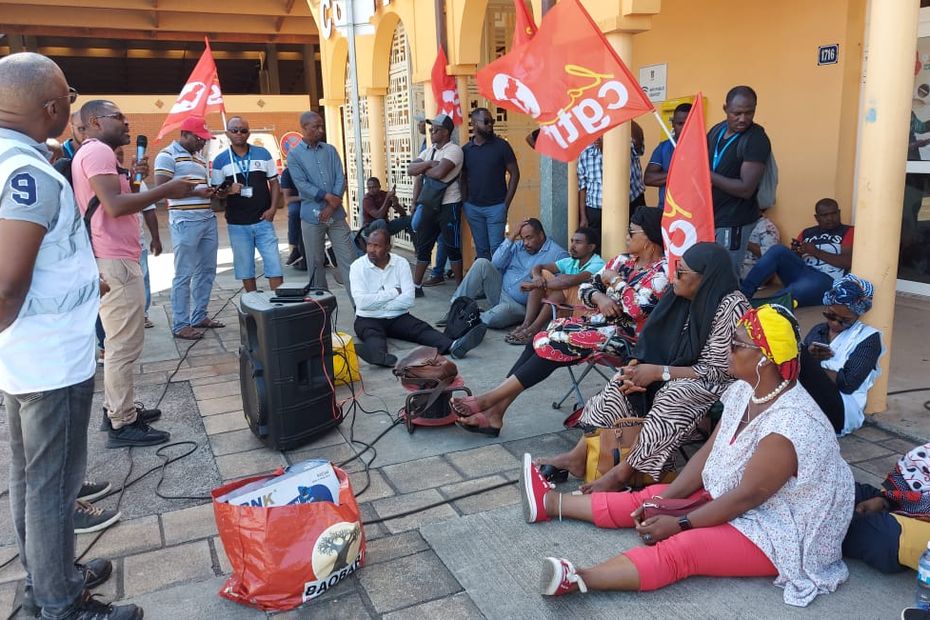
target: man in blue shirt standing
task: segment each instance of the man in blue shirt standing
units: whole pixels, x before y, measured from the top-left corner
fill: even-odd
[[[652,154],[643,176],[645,185],[659,188],[658,208],[664,208],[665,188],[666,180],[673,152],[675,147],[671,140],[664,140],[658,144]],[[671,120],[673,134],[676,142],[692,107],[692,103],[682,103],[675,108]]]
[[[349,267],[357,256],[352,247],[350,232],[342,202],[342,196],[345,190],[345,177],[341,160],[335,148],[322,141],[325,133],[323,118],[315,112],[309,111],[301,114],[300,121],[304,141],[292,149],[287,158],[288,169],[293,182],[301,198],[302,235],[305,247],[311,287],[328,289],[325,273],[324,257],[325,239],[328,235],[347,293],[352,301]]]
[[[495,252],[491,260],[480,258],[475,261],[468,273],[452,296],[451,301],[463,296],[475,298],[484,293],[489,303],[489,308],[480,314],[482,322],[490,328],[502,329],[522,322],[525,316],[528,293],[521,289],[521,283],[531,281],[531,270],[535,265],[553,263],[568,256],[566,250],[548,238],[540,221],[534,217],[521,221],[511,239],[505,239]]]

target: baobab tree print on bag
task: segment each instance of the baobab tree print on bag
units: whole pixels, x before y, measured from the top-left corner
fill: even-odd
[[[236,506],[215,499],[263,476],[237,481],[213,490],[214,510],[219,534],[233,572],[218,594],[242,604],[268,611],[278,611],[292,609],[321,595],[363,566],[365,559],[365,538],[358,507],[347,475],[343,470],[333,467],[339,482],[339,504],[323,501],[272,507]]]

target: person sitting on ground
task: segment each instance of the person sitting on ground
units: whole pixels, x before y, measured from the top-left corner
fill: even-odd
[[[548,239],[541,222],[535,218],[528,218],[520,223],[511,237],[505,239],[495,252],[491,261],[481,258],[477,259],[453,294],[450,302],[465,295],[474,299],[484,294],[489,302],[489,308],[480,314],[482,322],[490,328],[501,329],[520,323],[525,316],[528,293],[520,288],[521,283],[530,281],[532,268],[538,264],[547,264],[568,257],[568,253],[552,239]],[[447,317],[438,322],[437,326],[444,326]]]
[[[597,351],[625,360],[632,342],[667,288],[668,280],[665,274],[666,262],[662,254],[660,221],[661,215],[658,209],[639,208],[633,215],[627,243],[630,254],[617,256],[589,282],[580,286],[580,296],[586,306],[598,310],[598,314],[552,321],[546,331],[539,333],[526,347],[502,383],[492,390],[478,396],[452,399],[452,408],[463,418],[461,426],[467,430],[497,437],[506,410],[519,394],[543,381],[559,368],[577,363]]]
[[[395,186],[386,192],[382,190],[380,180],[376,177],[372,177],[367,180],[366,187],[366,193],[363,199],[363,229],[366,235],[376,228],[386,229],[392,236],[404,231],[412,232],[411,223],[412,217],[407,214],[406,210],[400,203],[396,195]],[[389,214],[392,209],[399,216],[392,219],[388,219]]]
[[[553,304],[575,306],[578,302],[578,287],[588,281],[604,267],[604,261],[595,251],[597,240],[597,232],[590,228],[581,226],[572,237],[569,249],[570,256],[549,264],[537,264],[531,270],[531,280],[520,285],[520,289],[528,293],[524,322],[504,338],[509,344],[526,345],[552,319],[552,313],[549,307],[543,304],[544,300]]]
[[[600,478],[581,487],[584,493],[615,490],[625,487],[638,472],[659,480],[679,446],[695,429],[732,381],[727,364],[730,343],[740,318],[749,306],[744,296],[739,292],[732,260],[727,250],[713,243],[697,243],[687,250],[676,268],[671,292],[666,292],[644,326],[629,364],[621,369],[600,393],[588,400],[580,417],[579,426],[586,429],[611,428],[620,418],[645,417],[640,435],[625,458]],[[544,461],[552,466],[546,473],[556,479],[564,479],[566,471],[579,478],[584,477],[587,454],[583,436],[572,450]]]
[[[904,455],[886,477],[880,489],[868,484],[855,483],[855,507],[851,522],[843,543],[844,557],[860,560],[883,573],[895,573],[909,568],[918,571],[918,563],[930,540],[930,484],[926,474],[930,469],[930,443],[914,448]]]
[[[754,266],[758,263],[760,258],[773,247],[780,245],[781,240],[779,230],[772,220],[765,215],[765,210],[760,210],[760,216],[750,235],[744,260],[740,268],[739,277],[744,280]],[[761,285],[763,286],[772,279],[772,277]]]
[[[859,429],[864,421],[864,409],[868,392],[880,373],[878,362],[884,349],[880,332],[859,320],[872,306],[873,287],[871,283],[852,274],[847,274],[823,295],[823,304],[827,307],[822,315],[828,320],[813,327],[804,339],[804,349],[801,356],[801,382],[826,414],[837,433],[844,435]]]
[[[848,272],[851,266],[854,227],[841,223],[840,212],[837,202],[831,198],[823,198],[815,204],[815,215],[818,225],[804,229],[792,243],[791,250],[781,245],[774,246],[763,255],[742,281],[741,290],[750,299],[759,287],[777,273],[785,288],[776,294],[790,293],[799,306],[819,305],[824,294],[831,286]]]
[[[391,238],[386,229],[376,229],[369,234],[367,242],[367,254],[353,262],[350,269],[350,279],[356,307],[355,333],[361,341],[355,348],[357,354],[370,364],[393,368],[397,361],[395,356],[387,352],[387,337],[399,339],[437,348],[440,353],[449,353],[456,359],[464,357],[468,351],[481,342],[487,327],[483,324],[478,324],[461,337],[454,341],[425,322],[412,316],[408,311],[414,305],[414,288],[410,266],[404,258],[390,252]]]
[[[549,484],[525,453],[521,480],[526,521],[533,523],[560,517],[591,522],[601,528],[635,528],[646,546],[633,548],[594,567],[578,570],[567,559],[545,558],[542,583],[544,595],[562,595],[581,590],[656,590],[693,575],[725,577],[776,577],[774,584],[782,588],[784,603],[806,607],[820,593],[832,592],[849,577],[841,552],[842,539],[853,512],[853,475],[842,457],[834,434],[816,403],[798,383],[798,325],[786,308],[769,305],[745,312],[729,346],[729,370],[737,380],[723,395],[723,416],[715,432],[671,484],[652,485],[640,491],[575,496],[551,493]],[[669,514],[645,515],[644,502],[696,499],[695,506],[680,518]]]

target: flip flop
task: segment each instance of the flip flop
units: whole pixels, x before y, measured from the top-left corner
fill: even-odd
[[[198,340],[202,339],[204,335],[201,331],[188,327],[178,331],[179,332],[174,332],[173,336],[178,339],[191,340]]]
[[[193,326],[193,327],[205,329],[218,328],[223,328],[227,326],[224,323],[208,318]]]
[[[481,434],[490,437],[498,437],[501,430],[500,428],[491,427],[489,421],[483,412],[478,412],[467,418],[479,421],[479,425],[470,425],[462,424],[459,420],[454,423],[461,428],[469,432]]]
[[[522,335],[512,335],[504,339],[506,343],[513,345],[524,346],[534,341],[533,340],[535,335],[524,331]]]
[[[472,396],[461,398],[453,398],[450,402],[450,408],[460,417],[469,417],[481,413],[481,411],[478,407],[477,402],[477,397]]]

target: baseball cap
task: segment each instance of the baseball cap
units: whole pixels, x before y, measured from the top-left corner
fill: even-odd
[[[451,117],[445,114],[438,114],[434,119],[425,121],[429,124],[436,126],[440,126],[446,129],[450,132],[454,130],[454,123]]]
[[[208,129],[204,118],[193,116],[185,119],[180,126],[180,131],[184,131],[189,132],[203,139],[208,140],[215,138]]]

